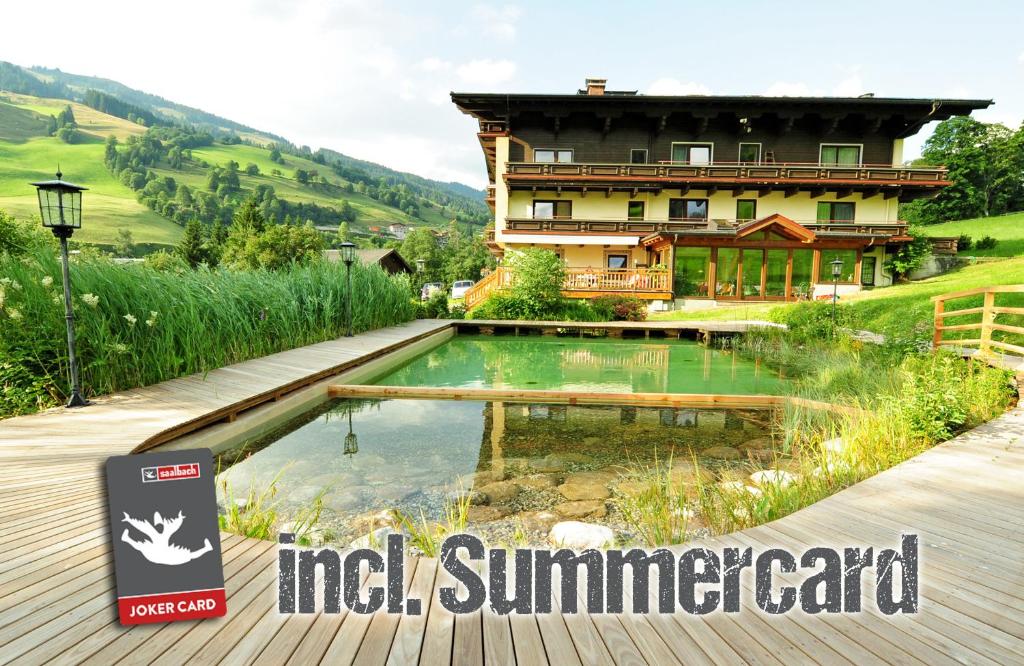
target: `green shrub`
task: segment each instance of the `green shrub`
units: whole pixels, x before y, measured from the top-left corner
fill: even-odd
[[[535,302],[521,297],[509,291],[499,291],[492,294],[468,315],[469,319],[498,320],[568,321],[607,321],[587,300],[562,298],[549,304],[543,310],[538,310]]]
[[[972,237],[966,234],[962,234],[958,237],[957,244],[957,248],[958,252],[962,252],[970,250],[972,246]]]
[[[986,235],[976,242],[976,249],[981,250],[986,250],[995,248],[998,243],[998,240],[992,237]]]
[[[345,333],[346,282],[344,265],[327,262],[269,270],[234,271],[225,269],[163,270],[139,264],[118,265],[103,257],[84,254],[74,259],[71,269],[82,380],[87,394],[98,395],[212,369],[236,362],[338,337]],[[56,404],[68,394],[66,341],[59,261],[52,249],[42,249],[21,258],[0,255],[0,416],[9,416]],[[410,320],[414,314],[406,276],[390,276],[377,266],[368,267],[352,265],[353,329],[360,332]]]
[[[548,250],[530,248],[511,253],[507,260],[514,277],[509,293],[515,300],[519,311],[525,315],[522,319],[543,319],[547,315],[556,310],[563,300],[561,292],[565,277],[565,265],[557,255]]]
[[[448,318],[449,314],[449,305],[447,295],[444,291],[435,291],[427,301],[418,303],[416,317],[421,319],[444,318]]]
[[[818,301],[796,303],[786,308],[777,308],[771,311],[769,316],[772,320],[786,325],[794,339],[805,340],[831,339],[837,336],[840,329],[848,327],[852,321],[852,315],[848,306],[841,304],[835,304],[835,322],[832,317],[833,307],[832,302]]]
[[[912,241],[899,245],[894,253],[887,254],[886,265],[897,279],[902,279],[921,266],[931,251],[931,244],[924,230],[911,225],[907,234],[913,237]]]
[[[621,295],[608,295],[594,298],[591,302],[594,309],[604,320],[613,321],[642,321],[646,319],[648,314],[646,302],[636,297]]]

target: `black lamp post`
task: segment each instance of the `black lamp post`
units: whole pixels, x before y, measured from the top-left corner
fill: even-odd
[[[348,413],[349,431],[344,440],[344,454],[350,457],[358,452],[358,444],[357,435],[353,432],[352,421],[352,409],[349,405]]]
[[[76,229],[81,229],[81,193],[88,188],[62,181],[62,175],[58,169],[55,180],[30,183],[37,188],[40,210],[43,226],[50,229],[60,242],[68,346],[69,350],[69,367],[72,392],[66,407],[81,407],[90,403],[82,396],[75,346],[74,319],[72,306],[67,241]]]
[[[352,298],[351,275],[351,267],[355,259],[355,251],[356,247],[353,243],[346,241],[340,245],[340,252],[342,260],[346,267],[347,290],[346,307],[346,316],[347,328],[346,337],[352,337]]]
[[[835,327],[836,315],[836,308],[837,294],[838,280],[842,272],[843,265],[843,261],[837,257],[837,258],[830,262],[831,266],[832,275],[834,283],[834,288],[832,308],[832,321],[833,327]]]

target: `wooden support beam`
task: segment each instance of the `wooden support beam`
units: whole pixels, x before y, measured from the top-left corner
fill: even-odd
[[[562,186],[560,185],[558,185],[556,189],[556,195],[557,197],[561,197],[562,193]]]
[[[881,192],[881,188],[872,188],[865,190],[863,190],[861,194],[862,200],[865,200],[877,195]]]
[[[800,188],[786,188],[784,192],[784,198],[789,198],[798,194]]]
[[[817,188],[810,190],[809,194],[811,199],[814,199],[822,196],[827,193],[825,188]]]
[[[639,193],[639,189],[635,186],[632,191],[632,198],[635,199],[637,198]]]
[[[708,197],[712,196],[719,190],[718,186],[713,185],[706,187],[706,192]]]
[[[682,197],[689,193],[691,189],[689,185],[684,185],[679,188],[680,196]]]
[[[612,192],[612,188],[610,187],[605,190],[605,196],[606,198],[610,198]]]
[[[830,119],[826,119],[824,134],[829,135],[833,134],[837,130],[840,119],[838,115]]]
[[[666,128],[667,124],[668,114],[660,116],[655,134],[661,134]]]
[[[612,120],[611,115],[604,118],[604,123],[602,132],[602,136],[606,136],[610,132]]]
[[[743,186],[739,186],[732,188],[732,196],[737,197],[742,195],[746,192],[746,188]]]
[[[709,124],[709,118],[705,116],[699,118],[696,127],[694,134],[696,136],[700,136],[706,132]]]
[[[581,190],[581,198],[585,198],[587,194],[588,189],[587,186],[583,186]]]
[[[899,196],[900,192],[898,188],[891,188],[893,189],[888,189],[884,192],[883,196],[884,200],[888,200],[893,198]]]
[[[853,194],[853,188],[843,188],[845,189],[840,189],[836,191],[836,198],[839,199],[845,198]]]
[[[772,192],[771,188],[761,188],[757,190],[757,194],[758,198],[764,197]]]

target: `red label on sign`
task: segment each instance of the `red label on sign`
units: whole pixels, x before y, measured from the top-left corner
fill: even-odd
[[[127,597],[118,598],[118,607],[121,624],[126,625],[200,619],[212,617],[220,617],[226,615],[226,597],[224,588],[219,589]]]
[[[200,467],[198,463],[188,463],[184,464],[160,466],[142,468],[143,481],[147,482],[200,478]]]

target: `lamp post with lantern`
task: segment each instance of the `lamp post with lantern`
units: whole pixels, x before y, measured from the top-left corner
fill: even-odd
[[[833,328],[834,330],[836,323],[836,306],[837,298],[838,280],[842,272],[843,266],[843,261],[837,257],[832,261],[830,262],[832,275],[834,284],[834,289],[832,307],[832,314],[831,312]]]
[[[340,250],[341,258],[346,267],[347,292],[346,303],[346,316],[347,330],[345,337],[353,337],[352,320],[352,298],[351,273],[351,267],[355,259],[355,252],[356,246],[352,243],[347,241],[340,244]]]
[[[90,403],[82,396],[76,352],[68,252],[68,240],[76,230],[81,228],[81,204],[82,194],[87,188],[63,181],[62,174],[58,169],[56,179],[31,183],[37,190],[41,217],[44,228],[49,228],[60,243],[66,324],[69,353],[69,368],[71,383],[71,394],[66,407],[81,407]]]

